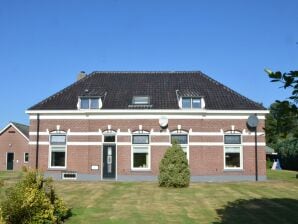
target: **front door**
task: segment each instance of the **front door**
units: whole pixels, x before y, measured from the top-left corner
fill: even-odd
[[[104,145],[103,148],[103,178],[115,178],[116,158],[116,154],[115,145]]]
[[[7,155],[7,170],[13,170],[13,165],[14,157],[14,153],[10,152],[8,152]]]

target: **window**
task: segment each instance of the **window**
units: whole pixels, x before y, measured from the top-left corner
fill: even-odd
[[[224,168],[227,169],[242,169],[243,167],[243,155],[241,141],[241,135],[225,135],[224,138],[224,145],[225,143],[224,150]]]
[[[104,138],[104,142],[109,142],[107,143],[115,142],[115,135],[105,135]]]
[[[29,161],[29,153],[24,153],[24,163],[28,163]]]
[[[201,98],[184,97],[182,97],[182,98],[182,108],[187,109],[198,109],[202,108],[201,99]]]
[[[241,136],[239,135],[226,135],[225,134],[224,139],[225,144],[241,144]]]
[[[135,144],[149,144],[149,135],[133,135],[132,139],[132,143]]]
[[[50,137],[50,141],[51,145],[65,145],[66,143],[66,136],[64,135],[51,135]]]
[[[177,141],[178,145],[179,143],[181,147],[185,154],[187,159],[189,160],[189,154],[188,139],[188,135],[184,134],[172,134],[171,137],[171,143],[173,143],[173,141]]]
[[[130,167],[134,170],[149,170],[150,168],[150,154],[149,139],[149,135],[133,135],[132,138],[132,163],[131,161],[132,167]]]
[[[49,167],[52,168],[66,168],[66,135],[51,135],[50,138],[50,148],[49,163]]]
[[[132,102],[132,104],[137,105],[146,105],[150,103],[150,99],[149,96],[134,96]]]
[[[80,100],[80,107],[78,108],[83,109],[100,109],[101,107],[101,98],[97,97],[88,98],[86,97],[81,97]]]
[[[178,143],[178,144],[182,145],[180,144],[188,144],[188,136],[186,135],[182,135],[172,134],[171,137],[171,142],[175,141],[175,139]]]

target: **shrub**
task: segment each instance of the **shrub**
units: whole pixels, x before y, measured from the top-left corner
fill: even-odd
[[[6,191],[6,198],[1,204],[2,213],[3,219],[7,224],[14,223],[62,223],[70,214],[70,210],[66,206],[64,202],[56,195],[50,178],[44,178],[43,175],[35,171],[29,171],[22,180],[17,183],[14,187],[10,188]]]
[[[27,171],[28,173],[28,167],[24,165],[21,167],[22,172],[26,173]]]
[[[266,165],[267,169],[271,169],[273,165],[273,161],[269,159],[266,160]]]
[[[186,187],[189,185],[190,179],[190,172],[187,159],[186,156],[181,147],[177,142],[173,142],[172,147],[169,147],[160,163],[159,168],[159,174],[158,178],[159,182],[159,186],[168,187]]]

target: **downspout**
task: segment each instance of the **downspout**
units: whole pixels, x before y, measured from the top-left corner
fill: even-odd
[[[38,169],[38,165],[39,151],[39,136],[40,122],[40,118],[38,113],[37,115],[37,130],[36,145],[36,164],[35,168]]]

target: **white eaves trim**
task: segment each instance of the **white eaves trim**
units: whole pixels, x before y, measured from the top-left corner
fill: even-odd
[[[269,113],[269,110],[220,110],[198,109],[182,109],[184,110],[174,109],[170,110],[170,109],[163,110],[159,109],[153,110],[145,110],[147,109],[142,110],[120,109],[122,110],[114,109],[115,110],[107,109],[108,110],[102,109],[93,109],[91,110],[83,110],[85,111],[77,110],[27,110],[26,113],[29,114],[58,114],[56,115],[65,114],[71,115],[76,114],[104,114],[106,115],[117,114],[160,114],[164,115],[171,114],[192,114],[196,115],[203,114],[201,115],[208,114],[237,114],[248,115],[253,114],[264,115]]]
[[[0,131],[0,135],[11,126],[15,128],[29,143],[29,138],[25,135],[11,122]]]

